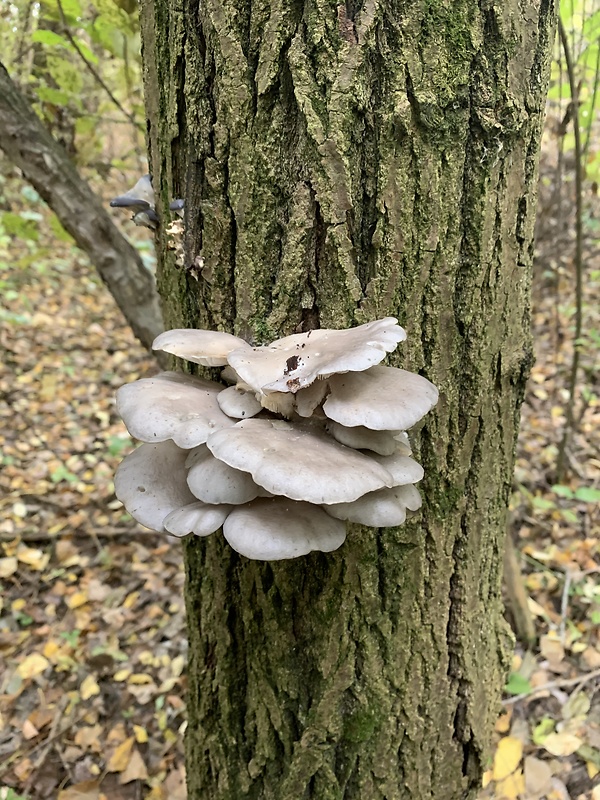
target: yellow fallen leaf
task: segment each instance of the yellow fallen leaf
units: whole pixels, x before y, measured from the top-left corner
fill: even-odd
[[[16,669],[16,673],[23,679],[32,678],[41,674],[50,665],[47,659],[42,655],[38,653],[32,653],[23,660]]]
[[[482,788],[485,789],[490,783],[492,779],[493,775],[491,770],[486,770],[483,775],[482,778]]]
[[[600,772],[600,770],[595,763],[586,760],[586,768],[588,776],[592,781]]]
[[[49,640],[44,646],[42,652],[45,657],[49,659],[53,659],[53,658],[61,649],[59,644],[53,640]]]
[[[126,668],[119,670],[114,674],[113,679],[114,681],[119,682],[125,681],[131,674],[131,670]]]
[[[133,736],[128,738],[117,747],[107,764],[107,770],[110,772],[123,772],[128,765],[135,739]]]
[[[575,753],[582,744],[582,740],[573,734],[566,732],[551,733],[543,740],[542,745],[547,751],[556,756],[566,756]]]
[[[147,684],[152,682],[152,678],[150,675],[142,673],[132,673],[128,679],[128,683],[138,685]]]
[[[500,740],[494,757],[493,774],[494,781],[501,781],[513,773],[521,761],[523,749],[523,745],[521,741],[513,737],[508,736]]]
[[[84,605],[88,602],[88,597],[86,592],[77,592],[66,599],[67,606],[71,609],[76,609]]]
[[[501,781],[497,782],[495,786],[495,796],[496,800],[516,800],[519,795],[523,795],[525,791],[525,781],[522,771],[519,769]]]
[[[134,748],[126,768],[121,774],[119,778],[119,784],[125,784],[135,780],[146,780],[148,776],[147,768],[142,757],[137,748]]]
[[[498,718],[495,725],[495,731],[499,733],[507,733],[510,728],[510,725],[512,717],[512,707],[509,707],[503,711]]]
[[[82,700],[87,700],[93,696],[100,694],[100,689],[93,675],[88,675],[82,682],[80,688],[80,692]]]
[[[22,598],[19,598],[14,600],[11,604],[11,610],[16,613],[20,612],[25,608],[26,604],[26,600]]]
[[[41,550],[32,548],[25,547],[17,549],[17,557],[18,561],[25,564],[35,570],[40,571],[45,569],[49,560],[49,553],[45,553]]]
[[[0,578],[7,578],[13,575],[17,570],[18,563],[16,557],[8,557],[0,559]]]
[[[134,734],[137,743],[146,743],[148,740],[148,734],[145,728],[139,725],[133,725]]]

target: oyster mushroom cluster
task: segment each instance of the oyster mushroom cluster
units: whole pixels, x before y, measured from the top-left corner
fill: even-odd
[[[250,559],[275,560],[302,556],[314,550],[327,552],[337,549],[346,537],[346,521],[377,527],[398,526],[422,504],[415,484],[423,477],[423,469],[412,457],[406,432],[437,403],[438,391],[425,377],[401,369],[378,365],[407,335],[391,316],[347,330],[315,330],[282,338],[266,346],[255,347],[228,333],[199,330],[170,330],[158,336],[152,347],[207,367],[223,367],[222,378],[230,386],[179,373],[167,372],[123,386],[117,393],[117,408],[132,436],[144,443],[120,464],[115,479],[116,495],[141,525],[177,536],[207,536],[222,527],[225,538],[236,551]]]

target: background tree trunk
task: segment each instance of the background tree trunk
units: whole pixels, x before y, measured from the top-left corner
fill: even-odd
[[[0,63],[0,147],[52,210],[79,247],[87,254],[140,342],[149,350],[154,339],[163,329],[159,298],[152,274],[147,270],[135,249],[121,234],[98,198],[79,174],[63,147],[53,139],[22,94],[11,80],[4,66]]]
[[[184,0],[143,0],[143,42],[153,170],[165,198],[186,192],[186,265],[196,270],[178,269],[164,247],[159,279],[170,324],[223,328],[258,342],[309,327],[342,327],[396,314],[410,337],[392,362],[425,374],[441,388],[441,402],[413,442],[425,470],[423,513],[403,527],[375,531],[354,526],[341,550],[284,563],[256,564],[234,554],[218,536],[186,543],[187,589],[190,647],[187,750],[190,800],[454,799],[476,794],[510,653],[510,638],[501,615],[500,587],[505,519],[521,399],[531,359],[528,318],[537,161],[555,9],[549,0],[498,1],[362,0],[338,4],[321,0]]]

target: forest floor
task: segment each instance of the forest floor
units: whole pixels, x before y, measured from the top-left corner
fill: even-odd
[[[158,367],[136,342],[109,295],[83,257],[67,240],[56,240],[57,226],[31,190],[13,178],[0,183],[0,208],[12,216],[13,233],[0,229],[0,347],[4,353],[0,374],[0,800],[186,800],[183,753],[186,646],[182,564],[179,544],[137,527],[114,496],[112,475],[132,442],[114,409],[114,391],[125,382],[153,374]],[[600,258],[593,235],[586,240],[585,323],[577,397],[577,430],[568,445],[565,477],[556,478],[557,451],[564,426],[574,318],[572,206],[568,189],[558,198],[551,163],[543,184],[534,292],[533,325],[536,357],[525,400],[512,503],[512,537],[520,554],[520,570],[508,588],[524,590],[521,605],[508,603],[507,618],[523,620],[496,732],[495,749],[480,797],[513,800],[600,800],[600,408],[597,363],[600,334]],[[593,231],[595,196],[591,193],[586,207],[588,229]]]

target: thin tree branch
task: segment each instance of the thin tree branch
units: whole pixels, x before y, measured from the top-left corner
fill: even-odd
[[[561,482],[565,469],[565,453],[569,437],[575,426],[574,406],[580,355],[582,330],[583,260],[582,253],[583,243],[582,230],[583,208],[583,152],[581,139],[579,113],[579,95],[572,55],[566,31],[559,15],[558,24],[559,34],[564,54],[571,94],[572,116],[575,144],[575,185],[576,197],[575,220],[575,253],[574,258],[576,281],[576,298],[574,348],[569,384],[569,398],[566,410],[566,419],[557,459],[557,481]]]

